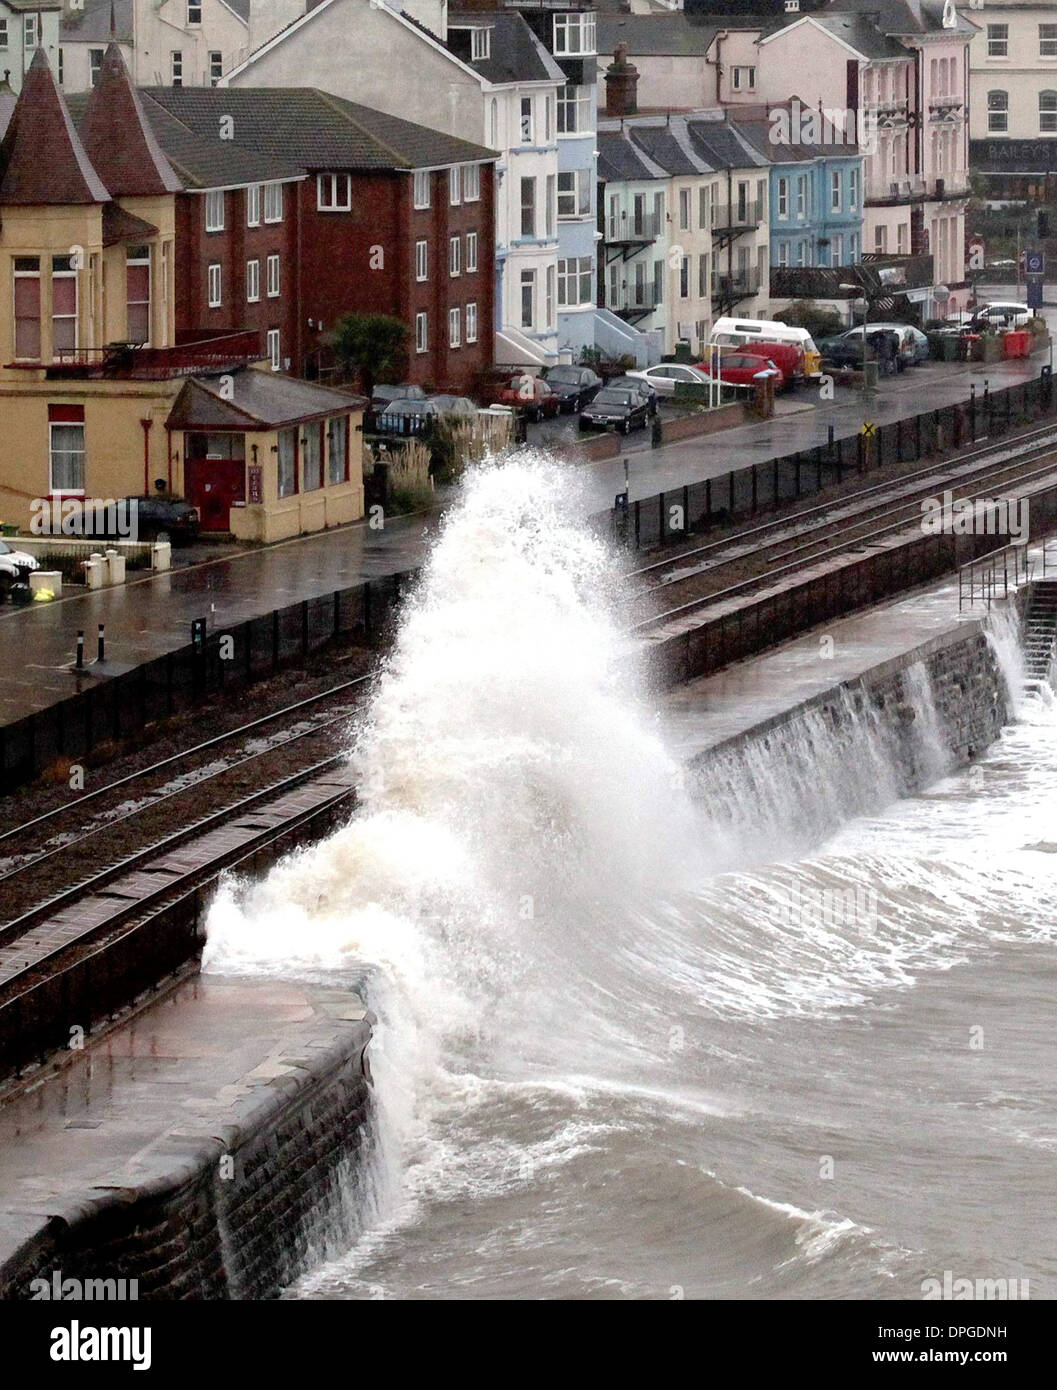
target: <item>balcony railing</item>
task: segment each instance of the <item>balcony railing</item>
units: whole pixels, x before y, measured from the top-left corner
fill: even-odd
[[[610,244],[650,243],[658,236],[660,228],[660,219],[656,213],[651,212],[639,214],[620,213],[616,216],[609,215],[606,220],[606,241]]]
[[[861,264],[833,267],[773,267],[770,274],[770,293],[773,298],[851,299],[865,297],[872,299],[895,296],[909,290],[930,287],[934,282],[934,261],[931,255],[905,256],[890,256],[877,253],[865,253]],[[845,289],[845,285],[855,285],[856,289]]]
[[[631,320],[643,318],[654,312],[659,306],[661,302],[655,294],[653,285],[640,289],[633,287],[622,291],[617,297],[615,302],[611,302],[605,306],[620,317]]]
[[[744,269],[729,275],[717,274],[712,277],[711,297],[714,305],[726,303],[732,304],[755,295],[761,287],[761,277],[758,269]]]
[[[235,368],[261,359],[260,336],[255,329],[211,336],[202,330],[180,335],[184,340],[171,347],[153,348],[133,343],[112,343],[96,349],[79,349],[61,353],[55,362],[32,364],[22,363],[12,364],[20,367],[35,366],[45,368],[50,379],[122,378],[131,379],[161,379],[192,375],[201,371]]]
[[[738,229],[751,229],[759,226],[763,219],[763,202],[758,199],[752,199],[729,205],[718,204],[714,207],[712,223],[713,234]]]

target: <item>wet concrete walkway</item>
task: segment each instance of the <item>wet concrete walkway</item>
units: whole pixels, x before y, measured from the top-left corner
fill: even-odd
[[[671,746],[685,762],[730,738],[784,715],[792,709],[890,662],[900,662],[907,652],[951,640],[965,624],[978,625],[987,617],[987,606],[979,602],[959,613],[959,581],[955,576],[904,597],[825,624],[774,649],[665,692],[660,721]],[[1041,549],[1030,552],[1037,574],[1041,574]]]
[[[223,1135],[246,1126],[270,1088],[284,1088],[292,1078],[306,1078],[316,1060],[344,1045],[351,1053],[363,1043],[365,1011],[360,997],[349,988],[325,988],[286,981],[209,975],[191,979],[120,1027],[67,1057],[65,1067],[0,1106],[0,1268],[53,1217],[76,1212],[113,1188],[133,1194],[180,1172]]]

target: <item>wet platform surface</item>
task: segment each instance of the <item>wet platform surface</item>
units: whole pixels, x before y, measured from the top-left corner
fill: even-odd
[[[307,1073],[314,1055],[326,1054],[346,1035],[350,1050],[362,1034],[365,1012],[361,998],[352,988],[327,988],[281,980],[210,975],[193,978],[109,1034],[73,1053],[64,1069],[0,1106],[0,1265],[40,1228],[45,1219],[76,1206],[98,1188],[137,1187],[174,1171],[173,1156],[239,1122],[256,1090],[286,1076]]]
[[[778,716],[917,648],[948,638],[963,624],[977,625],[987,617],[987,606],[979,601],[959,614],[959,587],[957,575],[897,599],[822,625],[774,649],[742,661],[715,674],[700,677],[665,694],[660,718],[669,745],[685,761]],[[1041,551],[1031,551],[1037,573],[1041,573]]]

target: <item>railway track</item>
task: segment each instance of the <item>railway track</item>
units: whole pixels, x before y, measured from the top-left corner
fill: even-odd
[[[0,875],[0,1072],[18,1069],[62,1046],[72,1021],[89,1028],[192,959],[201,945],[200,911],[220,872],[240,866],[257,871],[286,850],[326,832],[353,804],[355,791],[341,731],[372,678],[368,675],[349,680],[216,736],[115,780],[0,836],[0,845],[18,842],[18,852]]]
[[[11,928],[53,902],[82,893],[123,871],[132,858],[141,858],[172,842],[174,835],[190,836],[219,815],[236,813],[247,800],[275,794],[337,761],[328,754],[371,676],[360,676],[247,722],[90,791],[27,822],[0,833],[0,849],[11,846],[6,859],[0,859],[0,942],[11,938]],[[92,873],[82,872],[90,855]]]
[[[752,527],[724,539],[672,555],[626,573],[628,581],[644,580],[631,594],[631,632],[642,634],[666,621],[753,590],[827,558],[845,553],[862,551],[920,520],[922,501],[949,490],[954,500],[969,501],[988,499],[1018,487],[1026,487],[1057,472],[1057,431],[1051,425],[996,448],[982,449],[939,467],[933,466]]]

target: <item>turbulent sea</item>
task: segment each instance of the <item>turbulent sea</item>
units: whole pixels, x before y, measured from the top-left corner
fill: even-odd
[[[568,475],[530,456],[477,472],[441,528],[367,716],[348,734],[363,793],[355,818],[326,842],[279,865],[261,885],[226,892],[212,911],[206,968],[364,985],[379,1023],[370,1051],[377,1112],[367,1160],[351,1174],[326,1256],[288,1295],[303,1298],[919,1298],[926,1278],[1028,1278],[1032,1298],[1057,1296],[1055,1012],[1057,908],[1057,707],[1048,689],[1017,701],[1014,721],[975,767],[950,774],[940,732],[923,719],[935,779],[924,793],[897,800],[865,726],[860,757],[818,771],[818,817],[787,789],[782,756],[769,768],[766,816],[748,787],[696,798],[666,744],[658,700],[635,687],[620,628],[618,565],[568,510]],[[1021,688],[1009,636],[995,645],[1012,690]],[[854,812],[832,814],[840,779],[855,787]]]

